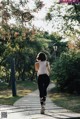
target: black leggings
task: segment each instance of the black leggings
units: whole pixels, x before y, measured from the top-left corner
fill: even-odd
[[[41,100],[42,98],[42,101],[40,101],[41,105],[44,103],[42,102],[46,100],[47,92],[47,88],[50,82],[50,79],[48,75],[46,74],[41,74],[43,75],[39,75],[38,80],[38,85],[40,97]]]

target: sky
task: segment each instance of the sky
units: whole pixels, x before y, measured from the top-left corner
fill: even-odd
[[[41,29],[42,30],[48,31],[50,33],[54,31],[54,32],[58,31],[57,30],[57,22],[54,23],[55,28],[53,31],[53,26],[52,28],[53,24],[53,23],[48,21],[48,22],[45,21],[45,17],[49,10],[49,9],[52,5],[53,4],[56,2],[60,1],[58,0],[42,0],[42,1],[44,5],[44,6],[39,12],[35,14],[35,18],[33,22],[33,23],[36,27]],[[30,5],[31,5],[31,4],[30,3]]]
[[[59,34],[63,35],[63,32],[62,27],[64,27],[64,21],[61,17],[57,17],[58,13],[59,14],[57,10],[57,5],[54,6],[56,7],[52,9],[55,9],[56,9],[56,10],[53,10],[53,14],[52,12],[53,16],[53,20],[51,21],[46,22],[45,18],[46,14],[49,10],[50,7],[57,2],[59,2],[59,0],[40,0],[43,2],[44,6],[43,8],[36,13],[33,13],[35,17],[33,21],[32,22],[33,25],[41,30],[46,31],[50,32],[48,33],[56,32],[61,33]],[[62,11],[59,11],[63,14],[62,15],[66,14],[66,9],[70,7],[69,5],[65,4],[64,3],[62,9],[59,9]],[[31,9],[33,9],[35,7],[34,0],[29,0],[28,8],[29,7]],[[10,23],[15,23],[15,21],[16,20],[12,19],[11,18]],[[18,0],[12,0],[15,1],[17,3],[20,1]],[[21,8],[22,10],[25,9],[24,10],[28,7],[24,8]],[[77,29],[77,26],[74,28]],[[61,3],[60,6],[62,5]]]
[[[45,4],[43,8],[36,14],[36,18],[33,22],[34,25],[35,23],[35,26],[41,28],[39,29],[46,30],[44,29],[48,30],[46,29],[51,29],[49,24],[48,28],[47,25],[48,25],[46,21],[45,23],[45,17],[48,11],[52,4],[53,0],[44,0],[43,4],[44,3]]]
[[[45,30],[49,32],[52,32],[53,31],[52,24],[53,23],[48,23],[45,21],[45,17],[48,11],[52,4],[52,3],[56,1],[56,2],[59,0],[40,0],[43,2],[44,6],[41,10],[40,9],[38,13],[33,13],[35,17],[35,18],[32,23],[35,27],[42,29],[40,30]],[[35,7],[33,0],[29,0],[30,2],[28,5],[29,8],[31,9]],[[15,22],[13,18],[10,22],[10,23],[14,23]],[[17,3],[20,1],[18,0],[12,0],[15,1]],[[22,7],[21,9],[23,9]],[[55,25],[56,25],[56,24],[55,23]],[[56,32],[56,29],[55,30]]]
[[[65,36],[62,28],[64,27],[64,21],[62,17],[57,17],[58,13],[59,15],[57,8],[58,10],[58,6],[56,5],[55,4],[55,8],[52,8],[57,10],[53,10],[52,15],[53,15],[53,19],[50,21],[46,21],[45,18],[46,15],[49,10],[50,7],[57,2],[59,2],[59,0],[40,0],[43,2],[44,6],[43,8],[36,13],[33,13],[34,17],[35,16],[34,20],[32,20],[32,25],[33,25],[38,29],[39,27],[40,30],[49,32],[50,34],[54,32],[58,32],[58,35],[59,33],[62,37],[63,35],[63,42],[65,38],[65,41],[69,40],[67,39],[69,38]],[[62,5],[62,4],[60,4],[61,7],[61,5],[63,6],[60,12],[62,13],[62,15],[66,14],[66,9],[70,7],[69,5],[65,4]],[[35,6],[34,2],[32,1],[34,0],[29,0],[29,4],[28,5],[29,9],[33,9]],[[17,3],[20,1],[18,0],[12,0],[15,1]],[[9,22],[12,22],[13,24],[14,21],[14,19]],[[28,7],[24,8],[21,8],[22,10],[25,9],[24,10]]]
[[[54,16],[52,21],[47,21],[46,22],[45,17],[48,12],[50,7],[57,2],[59,2],[59,0],[40,0],[43,2],[44,6],[43,8],[36,13],[33,13],[33,14],[35,17],[33,21],[32,20],[32,25],[33,25],[41,30],[46,31],[50,33],[60,31],[62,26],[62,23],[65,22],[61,20],[63,19],[56,17],[56,14],[58,14],[56,10],[56,13],[52,13],[55,14],[55,18]],[[28,5],[29,9],[33,9],[35,6],[34,1],[33,0],[29,0],[29,4]],[[13,19],[9,22],[14,23],[14,19]],[[15,1],[17,3],[20,1],[18,0],[12,0]],[[25,11],[26,8],[20,8],[23,10],[24,9]],[[62,9],[62,14],[63,12],[64,11],[65,13],[65,10],[63,10]]]

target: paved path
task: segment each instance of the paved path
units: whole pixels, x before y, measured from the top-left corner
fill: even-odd
[[[17,101],[17,102],[14,103],[14,106],[9,106],[3,105],[5,106],[1,105],[0,108],[1,115],[2,114],[4,114],[4,112],[7,112],[7,119],[65,119],[69,118],[68,119],[70,118],[77,117],[77,119],[78,119],[79,116],[80,118],[80,114],[75,113],[71,112],[70,111],[57,106],[53,103],[52,102],[49,97],[47,97],[46,106],[45,115],[40,114],[40,107],[41,109],[39,99],[39,93],[37,89],[36,91],[33,91],[35,92],[28,94],[30,95],[25,96]],[[52,84],[51,84],[48,89],[48,90],[52,88],[53,87],[55,86]],[[5,117],[3,116],[5,115],[1,116],[1,117]],[[0,119],[4,119],[2,118],[0,118]]]

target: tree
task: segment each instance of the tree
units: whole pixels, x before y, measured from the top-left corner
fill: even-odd
[[[52,26],[55,30],[56,29],[55,25],[55,23],[57,27],[57,31],[61,33],[63,38],[67,38],[65,37],[69,38],[67,37],[72,37],[74,33],[76,35],[76,39],[78,38],[80,30],[80,4],[70,4],[72,5],[60,4],[55,2],[55,4],[53,1],[53,3],[47,14],[45,18],[50,24],[50,22],[54,25]]]
[[[3,57],[1,56],[0,60],[2,60],[1,63],[2,66],[3,64],[5,69],[6,64],[6,62],[8,66],[10,66],[8,70],[11,68],[10,78],[10,82],[13,82],[11,83],[12,85],[12,95],[15,96],[16,96],[16,92],[15,77],[15,60],[16,56],[15,54],[17,50],[17,48],[19,48],[21,47],[22,51],[21,51],[22,54],[21,54],[23,57],[21,61],[25,61],[25,59],[26,59],[24,54],[23,54],[23,50],[24,44],[21,44],[21,42],[24,43],[22,40],[24,39],[23,33],[24,23],[29,23],[34,17],[31,12],[41,9],[43,5],[41,1],[39,1],[35,2],[36,5],[34,9],[32,10],[29,9],[27,5],[28,5],[29,1],[26,1],[20,0],[18,4],[14,1],[6,0],[8,1],[1,1],[0,4],[0,10],[2,11],[0,11],[2,15],[1,16],[2,22],[1,20],[0,26],[1,24],[1,30],[3,31],[1,35],[1,39],[2,41],[0,42],[4,42],[6,39],[6,46],[7,44],[6,51],[3,52],[4,57],[3,55]],[[9,24],[9,21],[14,17],[15,17],[15,21],[17,22],[18,20],[18,29],[21,25],[21,29],[17,31],[16,32],[17,28],[17,24],[16,24],[16,28],[15,29],[14,25]],[[32,37],[31,31],[28,32],[26,27],[25,30],[24,34],[28,35],[24,37],[26,37],[26,40],[27,38],[30,42],[29,38],[30,40],[30,34]],[[21,69],[22,73],[22,77],[21,77],[23,80],[25,69],[25,63],[22,62],[20,62],[24,64],[21,66],[22,70]],[[16,39],[17,39],[21,40],[17,43],[16,44]],[[21,6],[23,8],[28,8],[26,9],[21,10]],[[6,34],[3,34],[4,33]],[[19,50],[21,49],[18,49]]]

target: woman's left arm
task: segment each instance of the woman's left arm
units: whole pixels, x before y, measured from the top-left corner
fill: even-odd
[[[50,64],[51,63],[47,62],[47,67],[49,74],[50,72]]]

